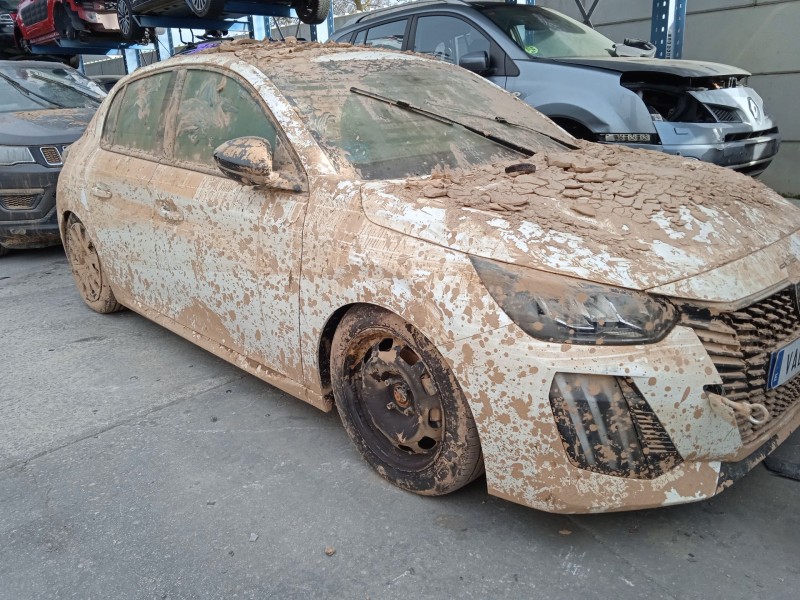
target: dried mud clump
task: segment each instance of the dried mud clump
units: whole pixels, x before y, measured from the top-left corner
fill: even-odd
[[[316,42],[300,42],[294,37],[290,36],[279,42],[259,41],[248,38],[224,42],[215,47],[202,50],[197,54],[228,53],[233,53],[237,58],[251,62],[278,60],[294,55],[302,54],[322,54],[338,49],[353,49],[352,44],[331,42],[322,43]]]
[[[447,204],[494,213],[513,224],[527,221],[539,225],[546,231],[573,233],[613,248],[618,254],[627,255],[648,249],[652,240],[663,239],[673,245],[710,242],[702,232],[705,223],[723,216],[735,231],[728,232],[743,238],[743,248],[749,233],[745,225],[751,221],[751,208],[762,208],[766,220],[779,231],[792,232],[798,224],[786,224],[786,215],[777,205],[781,200],[774,192],[751,178],[701,162],[659,153],[580,142],[580,148],[575,151],[541,153],[527,159],[495,164],[470,170],[447,170],[434,172],[430,178],[410,180],[393,192],[410,199],[429,199],[438,204]]]

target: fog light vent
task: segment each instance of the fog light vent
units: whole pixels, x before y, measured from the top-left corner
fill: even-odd
[[[550,400],[560,434],[571,462],[580,468],[612,475],[632,478],[649,479],[656,477],[680,463],[681,459],[669,436],[652,410],[630,381],[617,377],[558,373],[555,378],[550,393]]]

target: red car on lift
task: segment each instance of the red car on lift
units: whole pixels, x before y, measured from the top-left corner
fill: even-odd
[[[61,39],[74,40],[90,35],[98,35],[120,39],[116,10],[117,1],[110,0],[20,0],[18,10],[15,16],[15,34],[17,45],[23,50],[29,50],[31,45],[49,43]]]

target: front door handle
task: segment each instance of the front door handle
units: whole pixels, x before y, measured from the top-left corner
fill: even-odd
[[[103,199],[109,199],[112,197],[112,193],[109,188],[102,184],[95,184],[91,189],[92,195],[98,198]]]
[[[166,200],[157,200],[157,211],[160,217],[171,222],[179,222],[183,221],[183,215],[174,204],[172,201]]]

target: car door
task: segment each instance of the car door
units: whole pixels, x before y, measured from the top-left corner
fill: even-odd
[[[220,71],[193,69],[186,71],[177,98],[177,108],[168,133],[169,162],[158,167],[151,183],[154,196],[154,221],[165,274],[161,279],[172,302],[162,307],[165,315],[196,333],[291,378],[302,380],[299,368],[299,282],[302,226],[308,198],[305,176],[290,146],[254,90],[244,81]],[[223,176],[214,163],[213,152],[223,142],[243,136],[256,136],[268,139],[274,150],[274,170],[297,182],[296,189],[253,188]]]
[[[157,257],[155,241],[152,235],[152,197],[149,190],[150,182],[163,155],[163,142],[165,122],[164,109],[171,95],[175,81],[175,73],[168,71],[154,74],[131,81],[113,97],[105,122],[100,145],[89,157],[86,163],[84,193],[90,209],[89,224],[93,229],[95,242],[120,300],[127,303],[137,301],[149,306],[157,306],[165,301],[163,290],[152,284],[157,270]]]

